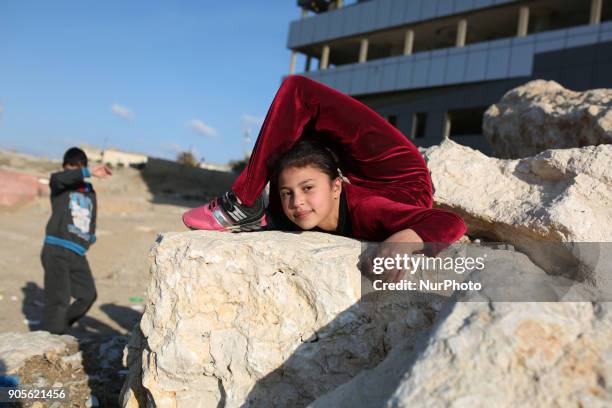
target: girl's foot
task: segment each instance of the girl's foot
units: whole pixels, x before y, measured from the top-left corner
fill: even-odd
[[[191,229],[242,232],[259,230],[266,225],[263,198],[260,196],[253,205],[249,207],[239,202],[234,193],[230,191],[219,197],[213,200],[207,205],[192,209],[184,213],[182,218],[185,225]]]

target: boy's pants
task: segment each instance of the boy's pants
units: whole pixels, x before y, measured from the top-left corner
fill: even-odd
[[[44,245],[41,256],[42,264],[45,272],[44,279],[44,290],[45,304],[42,325],[42,329],[55,334],[63,334],[70,326],[87,312],[95,301],[97,295],[92,274],[86,258],[68,249],[53,245]],[[77,299],[71,304],[71,297]]]

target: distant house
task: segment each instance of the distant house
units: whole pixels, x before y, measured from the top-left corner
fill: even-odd
[[[226,164],[219,164],[207,162],[203,162],[199,164],[199,167],[203,169],[219,171],[226,172],[230,172],[232,171],[230,166]]]
[[[125,166],[133,165],[146,164],[148,160],[148,156],[143,154],[122,151],[114,149],[108,149],[103,152],[102,156],[103,158],[103,162],[114,166],[124,165]]]
[[[118,166],[122,166],[139,165],[147,163],[148,159],[148,156],[140,153],[127,152],[112,148],[104,150],[95,147],[87,146],[80,147],[84,150],[87,155],[89,160],[93,162],[104,163],[115,167]]]
[[[102,150],[96,147],[86,145],[82,145],[80,146],[79,146],[86,154],[90,162],[101,163],[102,161]]]

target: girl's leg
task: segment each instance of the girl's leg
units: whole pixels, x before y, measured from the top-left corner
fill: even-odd
[[[290,76],[283,81],[269,109],[247,167],[232,186],[234,193],[247,206],[252,205],[260,194],[269,179],[272,166],[277,157],[289,150],[303,134],[305,128],[328,137],[332,143],[342,150],[338,153],[346,158],[347,168],[341,169],[352,183],[376,190],[379,194],[393,200],[428,208],[432,206],[432,193],[430,176],[424,160],[418,150],[405,136],[372,110],[354,99],[317,82],[301,76]]]

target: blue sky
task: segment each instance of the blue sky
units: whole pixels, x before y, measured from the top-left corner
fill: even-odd
[[[192,147],[198,158],[220,163],[242,157],[245,149],[244,130],[252,128],[252,146],[262,120],[283,76],[288,73],[290,53],[286,46],[289,23],[301,15],[295,0],[171,1],[5,0],[0,3],[0,147],[52,158],[60,158],[64,150],[73,145],[110,146],[160,157],[175,158],[178,151]]]

